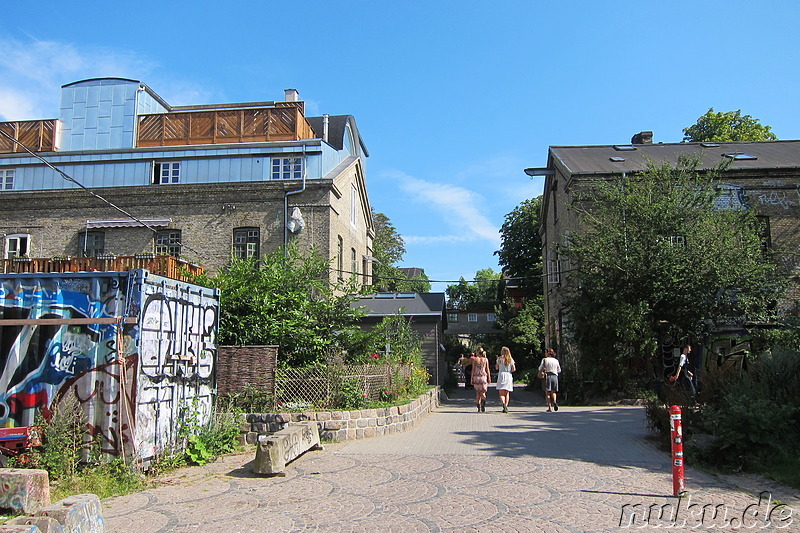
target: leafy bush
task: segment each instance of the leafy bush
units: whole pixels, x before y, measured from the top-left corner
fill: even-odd
[[[731,470],[745,470],[767,474],[783,468],[786,464],[796,464],[796,444],[800,439],[800,351],[784,349],[774,349],[752,360],[747,371],[728,369],[708,374],[703,381],[704,386],[699,396],[703,405],[701,409],[685,409],[682,418],[687,454],[690,459],[700,460],[710,466]],[[649,428],[660,433],[668,448],[669,418],[667,405],[679,403],[685,396],[667,389],[662,399],[649,401],[645,406]],[[784,476],[781,481],[800,487],[800,470],[795,466],[793,476]]]
[[[345,409],[360,409],[366,406],[368,402],[368,398],[360,378],[347,377],[341,382],[339,406]]]
[[[270,412],[274,406],[274,398],[270,395],[247,383],[242,392],[228,394],[218,399],[222,406],[221,411],[256,413]]]

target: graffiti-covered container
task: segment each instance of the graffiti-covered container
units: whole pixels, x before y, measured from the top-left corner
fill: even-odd
[[[78,405],[86,421],[85,444],[112,456],[135,456],[147,460],[175,443],[182,423],[199,427],[210,419],[215,395],[219,291],[157,275],[138,269],[125,272],[97,272],[22,274],[0,274],[0,424],[6,427],[34,425],[38,412],[47,420],[58,406],[65,411]]]

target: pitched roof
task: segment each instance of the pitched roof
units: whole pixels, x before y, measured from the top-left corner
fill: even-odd
[[[361,137],[355,122],[355,118],[351,115],[328,115],[328,137],[327,142],[337,150],[342,150],[344,146],[344,141],[346,125],[349,124],[355,138],[355,142],[359,143],[361,150],[365,156],[369,156],[368,151]],[[324,116],[306,117],[306,119],[316,135],[320,138],[323,138],[324,132]]]
[[[377,293],[372,295],[360,297],[356,301],[351,303],[352,308],[365,307],[367,311],[366,316],[390,316],[399,313],[405,316],[441,316],[445,308],[445,293]]]
[[[699,155],[701,159],[700,168],[711,168],[723,161],[730,161],[730,169],[765,169],[796,168],[800,167],[800,140],[786,141],[695,143],[672,143],[582,146],[550,146],[550,156],[557,160],[572,174],[595,174],[643,171],[649,162],[676,164],[680,155]],[[732,159],[722,154],[747,154],[753,158]]]

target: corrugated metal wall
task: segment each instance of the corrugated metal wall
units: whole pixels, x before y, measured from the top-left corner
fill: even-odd
[[[0,355],[0,423],[7,426],[33,425],[37,412],[49,417],[54,406],[67,397],[76,399],[87,419],[85,443],[95,445],[110,456],[135,455],[144,458],[152,457],[173,443],[181,424],[191,411],[200,425],[208,420],[213,408],[218,314],[218,294],[208,289],[154,275],[141,269],[129,272],[98,272],[55,274],[0,275],[0,320]],[[128,317],[123,326],[116,325],[116,317]],[[8,322],[15,319],[29,319],[18,324]]]

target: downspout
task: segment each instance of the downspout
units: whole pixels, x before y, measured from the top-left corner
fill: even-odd
[[[291,191],[286,191],[284,195],[283,226],[284,224],[284,254],[287,255],[286,247],[288,244],[288,196],[302,193],[306,188],[307,165],[306,159],[305,146],[303,146],[302,160],[303,168],[302,187],[299,189]]]

